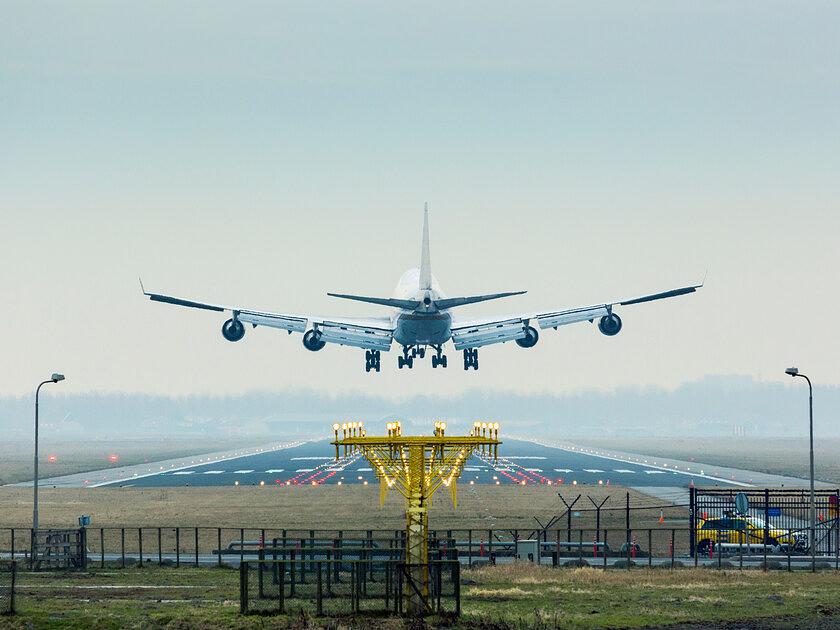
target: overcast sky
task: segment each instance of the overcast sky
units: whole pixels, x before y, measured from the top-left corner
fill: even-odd
[[[422,2],[6,2],[0,8],[0,275],[3,305],[0,394],[24,394],[53,369],[67,372],[64,391],[137,391],[176,394],[310,386],[397,396],[475,387],[560,392],[651,383],[671,387],[706,375],[735,373],[782,381],[782,369],[795,362],[821,383],[840,384],[838,237],[840,233],[840,5],[834,2]],[[620,310],[625,326],[618,338],[604,338],[588,323],[544,332],[537,347],[525,351],[512,344],[481,350],[481,370],[465,373],[451,347],[449,370],[396,370],[396,352],[383,356],[383,373],[365,374],[363,351],[332,346],[314,354],[303,349],[299,336],[259,327],[235,345],[221,339],[219,314],[153,304],[142,299],[136,277],[142,275],[148,289],[239,306],[306,314],[359,315],[379,310],[326,297],[329,290],[388,296],[402,271],[418,263],[422,204],[431,203],[433,270],[449,295],[528,289],[526,296],[470,308],[477,315],[581,306],[694,283],[710,273],[700,294]]]

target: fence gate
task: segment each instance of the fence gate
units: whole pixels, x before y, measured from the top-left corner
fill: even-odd
[[[86,569],[86,529],[80,529],[43,529],[33,530],[30,562],[32,570],[49,569]]]
[[[752,489],[690,488],[690,550],[692,557],[708,536],[714,539],[751,540],[760,545],[775,545],[782,532],[785,540],[802,552],[810,549],[810,489]],[[836,489],[815,489],[816,519],[815,535],[816,553],[830,555],[836,554],[840,530],[838,526],[838,510],[840,490]],[[748,505],[746,513],[739,509],[738,495],[744,495]],[[704,535],[705,529],[715,530],[714,534]],[[700,552],[705,553],[705,547]]]

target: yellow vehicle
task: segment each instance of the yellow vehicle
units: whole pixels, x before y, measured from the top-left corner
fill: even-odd
[[[729,514],[723,516],[698,519],[696,527],[696,548],[698,554],[706,554],[721,544],[726,545],[755,545],[786,546],[792,549],[805,547],[807,543],[807,533],[777,529],[770,526],[765,531],[765,522],[760,518],[749,516]]]

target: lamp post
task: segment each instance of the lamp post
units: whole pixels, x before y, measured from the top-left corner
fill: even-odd
[[[815,563],[816,541],[815,531],[816,527],[816,512],[814,482],[814,457],[813,434],[813,392],[811,380],[804,374],[801,374],[796,366],[785,369],[785,373],[793,377],[802,377],[807,381],[809,389],[809,436],[810,442],[809,446],[810,462],[810,542],[812,562],[812,571],[815,571]]]
[[[36,390],[35,403],[35,438],[34,461],[34,491],[33,524],[33,535],[39,527],[38,516],[38,488],[39,476],[38,445],[39,423],[39,395],[41,387],[48,383],[57,383],[65,379],[65,375],[58,373],[53,373],[50,379],[44,381],[39,384]]]

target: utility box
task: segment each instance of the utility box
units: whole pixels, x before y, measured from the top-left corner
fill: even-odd
[[[540,540],[524,540],[516,540],[515,556],[517,560],[540,564]]]

